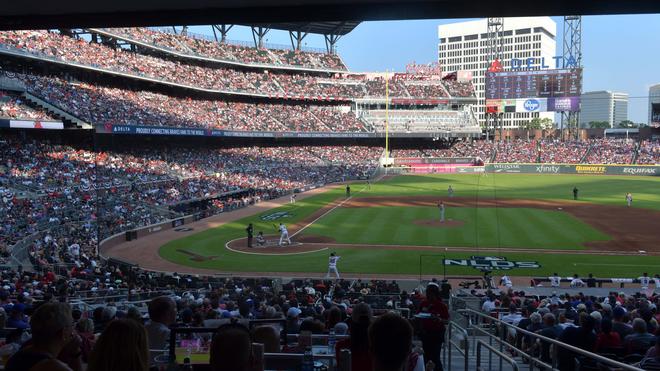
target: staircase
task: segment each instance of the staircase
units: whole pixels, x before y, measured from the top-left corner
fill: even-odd
[[[51,104],[43,99],[28,92],[24,91],[22,94],[22,97],[33,105],[37,106],[62,120],[65,124],[74,125],[82,129],[91,129],[94,127],[92,125],[79,118],[74,116],[63,110]]]

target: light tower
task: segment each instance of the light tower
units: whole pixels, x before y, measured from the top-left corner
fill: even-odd
[[[504,18],[488,18],[487,21],[487,62],[486,60],[487,68],[495,60],[502,62],[503,58],[504,41],[503,28]],[[503,122],[501,120],[503,113],[499,112],[494,112],[496,113],[487,114],[486,121],[486,131],[488,137],[489,127],[489,122],[491,122],[494,130],[497,130],[499,121],[500,137],[500,141],[502,137],[502,128]]]
[[[581,16],[572,15],[570,16],[564,16],[563,31],[563,48],[562,53],[564,62],[570,58],[575,58],[577,68],[582,68],[582,24]],[[564,139],[564,127],[569,128],[569,133],[573,124],[575,128],[575,139],[578,139],[579,131],[579,111],[561,112],[561,138]],[[580,96],[582,92],[582,81],[580,80],[578,96]]]

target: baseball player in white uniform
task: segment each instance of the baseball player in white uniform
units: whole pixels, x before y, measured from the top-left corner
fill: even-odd
[[[340,278],[337,268],[337,263],[340,258],[340,256],[336,256],[336,255],[333,251],[330,255],[328,265],[328,271],[325,278],[329,278],[331,273],[335,274],[336,279]]]
[[[500,284],[505,286],[507,288],[511,288],[512,286],[512,282],[510,278],[506,275],[504,275],[501,277]]]
[[[632,200],[632,195],[631,193],[627,193],[626,196],[626,202],[628,207],[631,207],[633,199]]]
[[[560,287],[561,283],[561,277],[558,276],[557,273],[554,273],[553,276],[549,277],[551,285],[551,287],[556,288]]]
[[[282,246],[282,245],[285,240],[289,246],[291,243],[291,241],[289,237],[287,228],[286,227],[283,223],[280,223],[279,226],[279,230],[281,235],[280,237],[279,244],[277,245]]]
[[[640,280],[641,290],[643,291],[647,291],[649,287],[651,280],[647,273],[643,273],[643,276],[638,277],[639,282]]]
[[[653,279],[655,286],[655,291],[660,292],[660,275],[656,274]]]
[[[445,206],[443,202],[441,200],[438,205],[438,207],[440,215],[440,222],[444,222],[445,220]]]

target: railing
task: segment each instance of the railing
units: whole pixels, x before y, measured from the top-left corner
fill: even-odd
[[[447,370],[452,370],[451,363],[452,365],[452,348],[454,348],[463,356],[464,360],[464,370],[469,371],[469,338],[467,330],[463,328],[453,321],[449,321],[447,327],[447,340],[445,343],[446,349],[445,354],[446,360]],[[461,343],[455,343],[452,338],[453,329],[457,329],[464,336],[464,340],[465,350],[461,349]]]
[[[558,369],[558,349],[560,348],[592,360],[610,367],[614,367],[620,370],[633,371],[644,371],[634,366],[617,361],[582,349],[554,339],[549,338],[502,321],[481,312],[469,309],[459,310],[460,313],[468,317],[468,324],[467,331],[473,330],[481,330],[490,337],[500,340],[493,335],[481,329],[477,326],[479,320],[497,324],[501,330],[507,330],[512,329],[524,335],[530,336],[536,340],[539,340],[545,343],[553,345],[552,366],[543,362],[538,358],[526,354],[523,358],[530,359],[530,370],[534,364],[553,370]],[[509,361],[501,356],[505,356],[501,351],[493,352],[500,356],[500,360]],[[513,345],[506,343],[507,348],[515,349]],[[474,342],[484,342],[475,338]],[[484,343],[489,349],[493,346]],[[502,349],[505,343],[500,343]]]
[[[500,360],[504,360],[512,366],[513,371],[518,371],[519,369],[515,360],[491,346],[480,340],[477,341],[476,354],[477,358],[476,363],[476,369],[479,371],[481,370],[481,348],[483,347],[489,350],[493,353],[499,356]],[[500,370],[502,367],[500,365]]]

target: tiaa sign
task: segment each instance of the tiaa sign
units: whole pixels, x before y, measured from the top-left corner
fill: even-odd
[[[483,256],[472,256],[468,259],[443,259],[443,264],[446,266],[455,266],[470,267],[482,270],[507,270],[516,268],[533,269],[537,269],[541,267],[537,262],[529,261],[508,261],[505,257]]]

